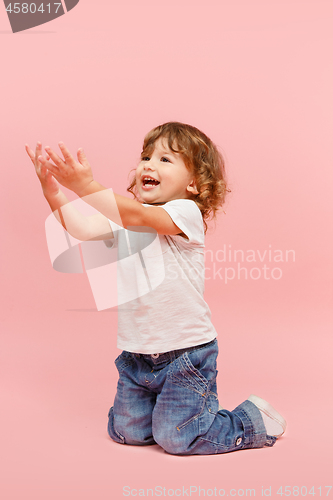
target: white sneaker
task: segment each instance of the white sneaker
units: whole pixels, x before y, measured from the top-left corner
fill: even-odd
[[[285,420],[268,402],[261,398],[255,395],[250,395],[248,400],[255,404],[260,411],[261,415],[263,419],[267,434],[268,435],[276,437],[281,437],[284,433],[287,425]]]

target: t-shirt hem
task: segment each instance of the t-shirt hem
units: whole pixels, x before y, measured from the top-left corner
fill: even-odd
[[[208,336],[197,341],[181,342],[179,344],[170,346],[158,344],[144,348],[136,344],[129,344],[117,342],[117,347],[118,349],[137,354],[163,354],[167,352],[175,351],[180,349],[191,348],[199,345],[204,344],[213,340],[217,337],[217,333],[213,332],[211,336]]]

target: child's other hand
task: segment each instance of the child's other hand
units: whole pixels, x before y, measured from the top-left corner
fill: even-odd
[[[76,161],[62,142],[59,142],[59,146],[64,158],[65,159],[60,158],[51,148],[47,147],[45,149],[50,158],[53,160],[54,164],[48,162],[42,157],[38,158],[48,169],[59,183],[79,195],[93,180],[92,170],[88,161],[82,149],[78,150],[77,155],[78,161]]]
[[[50,157],[47,154],[47,159],[42,163],[38,158],[42,152],[42,144],[39,142],[37,142],[35,153],[33,151],[26,143],[25,148],[28,155],[34,164],[36,173],[41,183],[42,189],[45,197],[56,196],[60,190],[58,183],[47,167],[48,167]]]

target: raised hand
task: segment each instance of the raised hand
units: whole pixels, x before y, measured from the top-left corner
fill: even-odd
[[[41,183],[42,189],[45,197],[53,196],[57,195],[59,191],[59,187],[58,183],[52,174],[47,167],[50,158],[47,154],[47,158],[42,162],[38,159],[42,152],[42,144],[39,142],[37,142],[35,153],[33,151],[26,143],[25,148],[27,153],[34,165],[36,173]]]
[[[78,161],[76,161],[62,142],[59,142],[59,146],[64,158],[65,159],[60,158],[51,148],[45,146],[45,150],[54,163],[49,162],[39,155],[38,159],[42,165],[46,167],[60,184],[76,193],[78,195],[86,189],[93,180],[92,170],[88,161],[82,149],[78,150],[77,155]]]

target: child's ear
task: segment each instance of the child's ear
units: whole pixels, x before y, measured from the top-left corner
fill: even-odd
[[[197,195],[200,193],[197,190],[195,180],[192,180],[190,184],[187,187],[187,191],[195,195]]]

